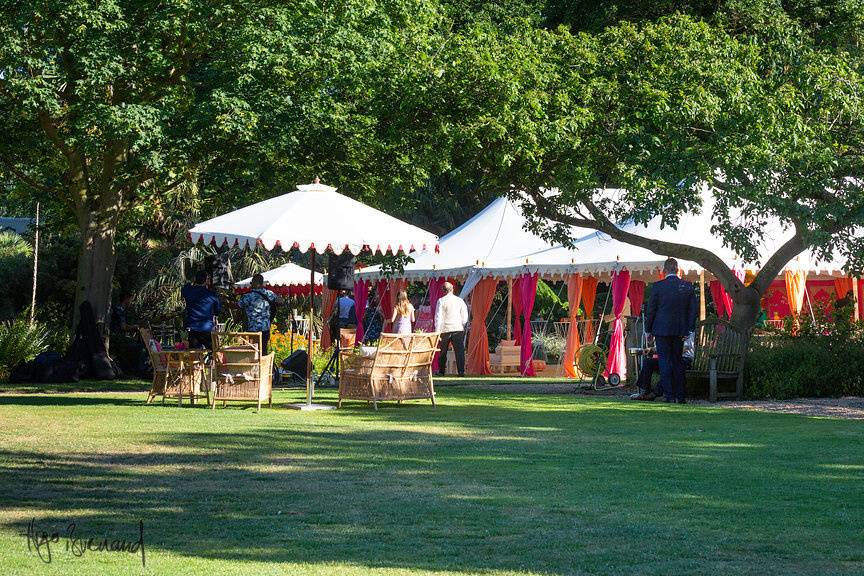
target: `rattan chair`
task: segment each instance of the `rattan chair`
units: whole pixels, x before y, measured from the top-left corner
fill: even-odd
[[[259,413],[262,402],[272,405],[272,377],[274,353],[261,357],[261,333],[255,333],[213,333],[213,380],[214,392],[211,406],[215,409],[216,402],[222,400],[223,406],[229,401],[239,401],[256,402]]]
[[[139,331],[148,353],[153,371],[153,379],[146,403],[151,403],[156,396],[161,395],[163,403],[167,397],[176,397],[181,404],[183,396],[188,396],[192,403],[204,393],[209,401],[209,383],[206,377],[206,367],[204,357],[204,351],[196,350],[181,351],[169,350],[160,350],[156,341],[148,328],[140,328]]]
[[[344,350],[341,355],[341,366],[339,386],[339,407],[343,399],[370,400],[377,411],[379,401],[391,400],[428,399],[435,405],[432,362],[439,343],[440,333],[422,333],[403,335],[383,333],[380,338],[378,347],[374,357],[362,357],[353,350]]]

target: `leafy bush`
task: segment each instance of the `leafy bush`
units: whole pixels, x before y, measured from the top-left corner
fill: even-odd
[[[0,323],[0,378],[5,380],[8,376],[11,369],[20,363],[31,360],[46,349],[48,338],[47,329],[41,324],[37,322],[32,325],[22,317]]]
[[[566,339],[555,334],[536,334],[532,336],[532,342],[535,347],[542,346],[546,354],[546,361],[551,364],[555,364],[559,363],[564,354],[566,347]]]
[[[7,319],[12,319],[21,309],[29,304],[31,292],[33,265],[33,248],[26,239],[14,232],[5,231],[0,233],[0,283],[5,288],[0,297],[0,318]]]
[[[538,280],[533,313],[534,318],[548,320],[554,322],[568,315],[567,291],[566,286],[560,285],[555,289],[542,280]]]
[[[790,335],[791,327],[783,330],[779,334],[755,340],[748,358],[746,368],[747,385],[744,390],[747,397],[756,399],[763,398],[785,399],[799,397],[832,397],[849,395],[864,396],[864,325],[852,323],[848,318],[852,315],[846,310],[838,310],[832,320],[826,313],[818,313],[816,320],[804,319],[797,335]]]

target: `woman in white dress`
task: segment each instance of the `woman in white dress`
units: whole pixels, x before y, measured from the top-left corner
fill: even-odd
[[[397,302],[392,314],[391,321],[395,333],[400,334],[412,334],[412,324],[415,320],[415,311],[413,306],[410,302],[406,291],[404,289],[398,293]]]

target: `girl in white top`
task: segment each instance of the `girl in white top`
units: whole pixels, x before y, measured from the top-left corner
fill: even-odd
[[[391,321],[395,333],[400,334],[412,334],[412,323],[415,322],[415,311],[413,306],[408,299],[407,292],[403,290],[398,293],[397,302],[392,314]]]

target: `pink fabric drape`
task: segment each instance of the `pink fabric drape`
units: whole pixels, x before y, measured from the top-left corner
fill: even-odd
[[[356,340],[359,343],[363,341],[364,333],[363,322],[368,298],[369,286],[366,281],[355,281],[354,289],[355,312],[357,321]]]
[[[521,277],[513,282],[512,296],[513,318],[513,328],[514,342],[516,346],[520,346],[522,339],[522,324],[520,318],[522,310],[521,289]]]
[[[535,274],[520,277],[519,299],[521,303],[521,313],[523,317],[520,359],[520,370],[523,376],[535,376],[532,359],[533,353],[531,320],[539,276]]]
[[[733,300],[718,280],[712,280],[709,284],[709,286],[715,306],[719,318],[731,318],[734,305]],[[737,279],[744,283],[746,276],[746,270],[738,270],[733,268],[731,271]]]
[[[377,282],[376,287],[380,307],[384,320],[382,327],[382,332],[390,332],[390,316],[393,312],[393,308],[392,304],[393,300],[393,296],[391,293],[391,282],[382,279]]]
[[[433,321],[433,331],[434,329],[434,320],[436,312],[437,303],[443,293],[443,285],[445,281],[443,278],[435,278],[429,280],[428,287],[430,305]],[[433,357],[433,367],[437,370],[439,353],[436,351]]]
[[[631,315],[639,317],[641,314],[641,309],[644,302],[644,295],[646,287],[646,283],[643,281],[631,281],[628,293],[631,306]]]
[[[613,311],[615,318],[612,332],[604,377],[608,378],[610,374],[618,374],[622,381],[626,379],[627,371],[627,362],[624,338],[624,323],[621,318],[630,285],[630,272],[626,269],[613,274],[611,286],[613,306]]]
[[[563,362],[562,362],[565,373],[568,377],[575,378],[578,376],[575,364],[575,357],[580,345],[578,323],[578,316],[583,280],[580,274],[575,274],[568,277],[567,285],[568,289],[568,302],[569,308],[568,313],[569,329]]]
[[[486,322],[495,294],[498,281],[492,278],[487,278],[478,282],[471,292],[471,324],[468,339],[468,346],[466,360],[466,372],[473,375],[491,375],[488,336]]]
[[[709,287],[714,304],[719,319],[728,318],[731,316],[731,308],[727,308],[727,301],[731,306],[731,300],[719,281],[717,280],[713,280],[709,283]]]
[[[593,342],[595,335],[593,324],[593,312],[595,304],[598,284],[598,279],[593,277],[583,278],[582,293],[582,303],[585,314],[585,321],[584,338],[585,342]]]
[[[325,286],[322,291],[322,320],[323,318],[322,328],[321,345],[323,351],[329,349],[332,343],[330,338],[329,321],[334,309],[338,292],[330,289]]]

